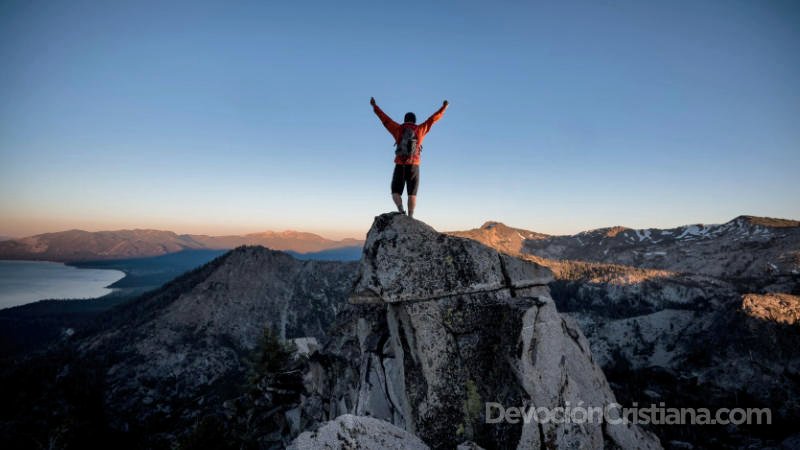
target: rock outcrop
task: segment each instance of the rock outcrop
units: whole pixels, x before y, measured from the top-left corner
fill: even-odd
[[[742,303],[742,310],[749,316],[766,321],[782,324],[793,325],[800,323],[800,296],[780,293],[754,294],[750,293],[743,296]]]
[[[593,423],[487,423],[486,403],[526,408],[578,406],[606,407],[616,401],[579,328],[558,314],[546,285],[553,277],[546,268],[505,255],[471,240],[441,234],[424,224],[400,214],[378,215],[367,237],[351,302],[355,305],[341,321],[336,336],[312,362],[306,382],[310,396],[306,403],[305,415],[322,421],[347,413],[383,419],[421,437],[432,448],[451,448],[468,439],[485,448],[601,448],[605,446],[628,448],[661,448],[657,438],[636,426]]]
[[[349,415],[342,415],[334,420],[327,422],[314,431],[307,431],[298,436],[288,448],[290,450],[347,450],[351,449],[374,450],[428,450],[429,448],[416,436],[386,422],[374,418]]]
[[[548,269],[498,252],[491,248],[470,240],[439,233],[423,223],[397,214],[384,214],[376,218],[365,242],[357,281],[350,299],[350,303],[383,303],[412,302],[502,291],[506,294],[528,288],[543,287],[554,278]]]

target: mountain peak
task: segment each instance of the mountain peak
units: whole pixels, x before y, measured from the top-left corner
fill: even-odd
[[[753,226],[760,226],[772,228],[789,228],[800,227],[800,221],[796,220],[747,215],[741,215],[730,221],[733,222],[744,223]]]
[[[612,238],[625,231],[629,230],[629,228],[621,226],[614,226],[603,230],[606,237],[608,237]]]
[[[508,228],[504,223],[495,221],[487,221],[479,228],[484,229],[492,229],[496,227],[503,228]]]
[[[466,238],[474,240],[505,253],[512,254],[517,254],[521,253],[527,240],[547,239],[548,235],[523,229],[515,228],[508,226],[501,222],[493,221],[486,221],[481,227],[469,230],[448,232],[447,234]]]

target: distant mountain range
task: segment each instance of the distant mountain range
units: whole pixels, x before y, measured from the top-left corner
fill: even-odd
[[[740,216],[726,223],[710,225],[696,224],[667,229],[634,229],[618,226],[587,231],[572,235],[552,236],[510,227],[498,222],[488,222],[478,229],[452,232],[451,234],[476,240],[507,253],[532,255],[553,260],[574,260],[618,264],[635,267],[667,270],[680,273],[693,273],[719,277],[741,279],[780,275],[797,276],[800,272],[800,221],[750,216]]]
[[[69,262],[92,260],[129,258],[155,256],[187,250],[211,250],[230,249],[244,245],[259,245],[276,250],[292,251],[299,253],[308,253],[361,246],[363,241],[354,239],[330,240],[315,234],[295,231],[274,232],[270,231],[243,235],[218,236],[179,234],[169,231],[143,229],[92,232],[77,230],[41,234],[28,237],[0,242],[0,259],[21,259]]]

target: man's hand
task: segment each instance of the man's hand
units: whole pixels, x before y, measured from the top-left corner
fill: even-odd
[[[443,107],[447,107],[449,103],[447,100],[444,100],[443,103]]]
[[[377,105],[376,104],[376,102],[373,96],[372,98],[371,96],[370,103],[373,106]]]

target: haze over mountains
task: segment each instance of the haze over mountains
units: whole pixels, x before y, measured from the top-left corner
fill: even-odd
[[[572,235],[550,235],[523,229],[510,227],[498,222],[490,221],[476,229],[450,232],[451,234],[477,239],[493,247],[512,253],[521,251],[543,257],[611,262],[638,266],[679,270],[695,249],[687,250],[690,243],[700,243],[700,249],[711,244],[712,252],[716,251],[716,246],[724,241],[725,248],[734,247],[753,241],[748,238],[752,235],[756,242],[765,242],[777,236],[799,239],[792,229],[797,231],[800,221],[750,216],[740,216],[722,225],[691,224],[671,229],[635,229],[619,226],[595,229]],[[147,229],[133,229],[90,232],[76,229],[66,231],[40,234],[22,238],[0,237],[0,259],[25,259],[69,262],[91,260],[145,257],[198,249],[225,250],[244,245],[260,245],[271,249],[299,253],[319,252],[345,248],[360,247],[364,241],[352,238],[332,240],[313,233],[294,231],[269,231],[239,235],[214,236],[194,234],[178,234],[171,231]],[[790,267],[800,257],[794,252],[770,263]]]
[[[331,240],[312,233],[293,231],[274,232],[270,231],[241,235],[218,236],[179,234],[169,231],[142,229],[92,232],[77,230],[41,234],[23,238],[0,242],[0,259],[18,259],[45,260],[65,262],[156,256],[186,250],[209,249],[213,250],[230,249],[244,245],[259,245],[273,249],[305,253],[360,246],[364,242],[356,239]]]

